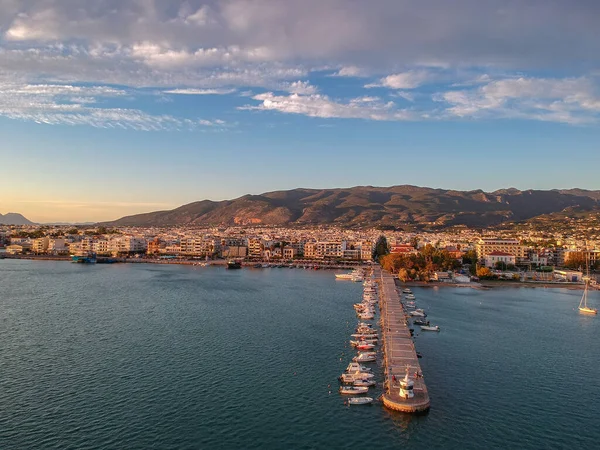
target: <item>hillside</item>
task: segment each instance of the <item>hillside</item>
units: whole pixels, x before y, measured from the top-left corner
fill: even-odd
[[[419,224],[489,226],[509,221],[519,221],[572,208],[592,209],[600,205],[600,191],[571,190],[567,191],[552,190],[548,191],[534,190],[521,191],[513,188],[488,193],[481,190],[469,191],[456,191],[403,185],[390,187],[378,187],[364,186],[342,189],[298,189],[265,193],[260,195],[246,195],[236,199],[216,202],[207,200],[192,203],[167,211],[161,211],[129,216],[102,225],[115,226],[150,226],[263,224],[267,225],[302,224],[334,224],[347,226],[396,225],[400,223]]]
[[[0,224],[7,225],[34,225],[36,224],[30,221],[22,215],[18,213],[8,213],[4,215],[0,214]]]

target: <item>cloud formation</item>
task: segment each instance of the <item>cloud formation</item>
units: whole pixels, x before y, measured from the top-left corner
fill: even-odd
[[[263,109],[322,117],[341,117],[380,120],[511,118],[554,121],[575,124],[598,122],[598,78],[593,75],[600,69],[600,1],[579,0],[576,7],[568,0],[541,0],[496,2],[476,0],[378,0],[374,2],[339,0],[97,0],[88,3],[77,0],[0,0],[0,78],[11,83],[0,85],[0,114],[6,117],[52,123],[156,129],[197,127],[200,119],[153,115],[136,108],[116,107],[105,100],[129,97],[135,89],[150,88],[167,95],[236,95],[251,88],[259,105],[247,105],[246,110]],[[346,81],[361,85],[340,96],[314,81],[320,75],[347,87]],[[356,101],[374,92],[382,98],[375,101]],[[409,113],[395,102],[413,102]],[[105,92],[92,92],[92,86]],[[362,91],[364,87],[382,90]]]

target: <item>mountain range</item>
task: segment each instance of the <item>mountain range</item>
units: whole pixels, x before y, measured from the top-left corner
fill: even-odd
[[[559,190],[520,190],[513,188],[487,192],[481,190],[465,191],[438,189],[405,185],[388,187],[359,186],[350,188],[330,189],[298,189],[270,192],[258,195],[246,195],[232,200],[216,201],[204,200],[184,205],[172,210],[153,212],[129,216],[102,224],[111,226],[244,225],[254,224],[275,225],[332,225],[365,227],[374,226],[395,226],[403,224],[450,226],[459,225],[486,227],[509,221],[520,221],[570,208],[588,211],[600,209],[600,191],[591,191],[579,189]]]
[[[9,225],[34,225],[36,224],[30,221],[22,215],[18,213],[8,213],[4,215],[0,214],[0,224]]]

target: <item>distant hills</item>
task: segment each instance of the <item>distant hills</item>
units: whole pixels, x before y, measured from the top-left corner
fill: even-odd
[[[298,189],[270,192],[259,195],[246,195],[233,200],[217,201],[204,200],[181,206],[175,209],[128,216],[102,225],[113,226],[241,225],[255,224],[276,225],[308,225],[373,226],[406,224],[447,226],[460,225],[486,227],[509,221],[520,221],[570,208],[592,211],[600,207],[600,191],[589,191],[580,189],[560,190],[520,190],[512,188],[489,192],[480,190],[464,191],[437,189],[407,185],[387,187],[362,186],[337,189]]]
[[[22,215],[18,213],[8,213],[4,215],[0,214],[0,224],[9,225],[35,225],[35,223],[30,221]]]

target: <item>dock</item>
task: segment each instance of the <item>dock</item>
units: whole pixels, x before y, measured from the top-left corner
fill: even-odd
[[[376,279],[380,279],[380,294],[381,326],[383,341],[383,351],[385,378],[382,398],[384,406],[392,410],[408,413],[421,413],[427,411],[430,406],[429,396],[408,325],[407,315],[400,301],[392,275],[378,267],[374,267],[374,274]],[[399,395],[399,380],[405,377],[408,365],[409,377],[414,381],[414,398],[406,399]]]

